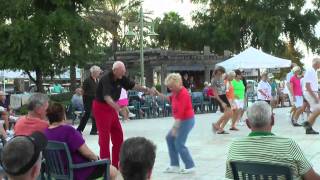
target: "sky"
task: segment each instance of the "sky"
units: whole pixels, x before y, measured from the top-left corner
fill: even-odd
[[[163,17],[165,13],[172,11],[174,11],[184,18],[185,22],[186,23],[192,25],[192,21],[191,16],[192,12],[196,10],[200,9],[203,7],[200,5],[196,5],[191,3],[190,0],[144,0],[143,7],[145,11],[151,11],[152,13],[151,17]],[[307,50],[307,49],[302,43],[298,43],[298,47],[303,53],[305,57],[301,60],[301,61],[307,65],[311,65],[311,59],[316,56],[319,56],[315,54],[314,54]],[[320,23],[318,23],[315,30],[318,37],[320,37]],[[305,8],[313,8],[311,1],[313,0],[307,0],[307,2]]]

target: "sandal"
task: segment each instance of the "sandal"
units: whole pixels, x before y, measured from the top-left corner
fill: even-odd
[[[223,130],[221,131],[217,131],[217,134],[229,134],[229,133]]]
[[[215,134],[219,129],[219,127],[217,127],[215,123],[212,123],[212,129]]]
[[[239,129],[235,127],[231,127],[229,130],[235,131],[239,131]]]

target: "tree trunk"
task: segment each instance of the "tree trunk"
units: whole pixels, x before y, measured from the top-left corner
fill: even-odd
[[[74,62],[70,67],[70,84],[71,82],[70,87],[70,92],[74,92],[77,87],[76,72],[76,65]]]
[[[116,57],[116,53],[118,49],[118,37],[119,39],[118,30],[119,26],[120,28],[120,24],[119,22],[115,22],[114,24],[115,26],[113,30],[111,31],[112,37],[112,52],[114,57],[114,61],[117,61]]]
[[[35,70],[36,74],[36,79],[35,83],[37,88],[37,92],[44,93],[45,93],[43,85],[43,73],[41,69],[40,68],[36,68]]]
[[[117,37],[117,33],[115,32],[113,33],[112,34],[112,52],[114,57],[114,61],[117,61],[116,56],[117,48],[118,44]]]

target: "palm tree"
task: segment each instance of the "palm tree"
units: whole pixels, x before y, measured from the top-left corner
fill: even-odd
[[[138,8],[141,4],[141,0],[106,0],[101,3],[97,4],[96,9],[89,17],[95,24],[102,28],[106,31],[111,33],[112,37],[112,51],[115,56],[115,53],[118,49],[118,44],[120,40],[119,35],[120,22],[123,21],[123,22],[127,22],[132,20],[132,18],[137,17]]]

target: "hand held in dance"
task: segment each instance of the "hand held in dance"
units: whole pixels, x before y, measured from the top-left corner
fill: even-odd
[[[153,96],[157,95],[158,92],[157,91],[155,87],[153,87],[149,89],[149,94]]]

